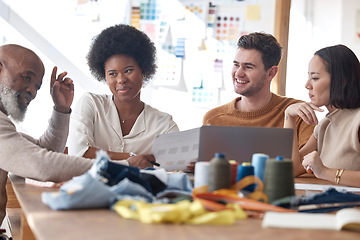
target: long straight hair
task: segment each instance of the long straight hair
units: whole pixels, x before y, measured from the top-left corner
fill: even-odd
[[[333,45],[335,46],[326,47],[319,50],[314,53],[323,59],[325,63],[327,71],[329,72],[331,77],[330,90],[330,100],[329,102],[333,107],[343,109],[352,109],[360,107],[360,64],[358,59],[352,50],[347,47],[343,45]]]

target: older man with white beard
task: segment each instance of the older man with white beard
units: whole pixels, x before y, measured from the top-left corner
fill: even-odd
[[[54,110],[50,119],[48,128],[45,132],[39,139],[35,139],[28,135],[18,132],[10,117],[15,121],[23,121],[28,105],[35,97],[42,84],[42,80],[44,75],[44,66],[40,58],[31,50],[18,45],[8,44],[0,47],[0,226],[5,214],[7,198],[6,191],[6,184],[8,171],[20,176],[43,181],[50,181],[59,182],[69,180],[73,177],[85,173],[91,166],[94,161],[87,159],[63,154],[65,147],[68,131],[72,101],[74,96],[74,86],[72,80],[66,77],[67,73],[63,72],[57,76],[57,69],[55,66],[52,72],[50,84],[51,94],[54,104]]]

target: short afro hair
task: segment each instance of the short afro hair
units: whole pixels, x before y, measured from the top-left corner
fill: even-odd
[[[144,83],[153,77],[156,72],[156,48],[154,44],[145,33],[129,25],[123,24],[118,24],[105,29],[93,39],[87,58],[88,65],[93,76],[99,81],[105,81],[105,71],[104,66],[107,59],[112,56],[121,54],[133,57],[140,67],[144,76]]]

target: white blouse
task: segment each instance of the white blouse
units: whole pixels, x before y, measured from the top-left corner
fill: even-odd
[[[68,153],[71,155],[83,156],[89,147],[93,147],[108,151],[119,152],[133,152],[137,154],[150,154],[154,139],[160,134],[179,131],[177,124],[172,120],[172,116],[153,108],[149,105],[145,104],[143,111],[141,112],[128,135],[123,136],[121,128],[120,121],[116,107],[111,95],[89,93],[85,93],[79,100],[73,110],[71,116],[69,136],[67,144],[68,148]]]

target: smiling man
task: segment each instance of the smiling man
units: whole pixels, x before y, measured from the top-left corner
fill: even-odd
[[[266,127],[283,127],[284,119],[284,112],[288,105],[302,101],[277,95],[271,92],[270,88],[272,80],[278,72],[278,65],[280,61],[282,48],[276,39],[271,34],[256,32],[250,34],[241,36],[237,44],[237,50],[233,61],[232,78],[235,92],[241,96],[231,102],[208,111],[203,118],[203,125],[243,126]],[[313,126],[306,124],[300,117],[296,121],[296,128],[300,149],[307,141],[313,131]]]
[[[42,84],[42,80],[45,72],[43,63],[37,55],[32,51],[19,45],[10,44],[0,46],[0,226],[5,214],[7,198],[6,191],[7,174],[10,172],[22,177],[32,178],[38,180],[59,182],[69,180],[73,177],[80,175],[87,171],[91,166],[94,161],[87,159],[78,157],[70,156],[63,154],[68,133],[71,107],[74,95],[74,86],[72,80],[66,77],[66,72],[61,73],[56,78],[57,70],[55,66],[52,72],[50,84],[51,94],[54,104],[54,110],[47,130],[39,139],[35,139],[25,134],[17,132],[16,127],[9,117],[18,122],[23,120],[29,104],[35,97]]]

